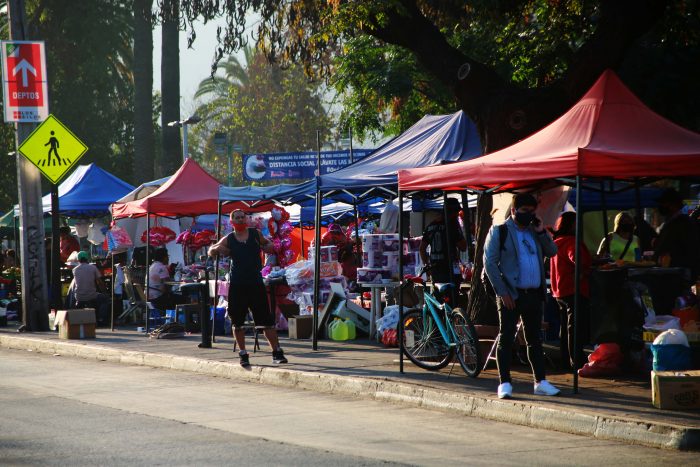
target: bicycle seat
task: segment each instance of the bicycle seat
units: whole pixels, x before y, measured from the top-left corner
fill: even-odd
[[[449,291],[454,289],[455,288],[455,284],[451,283],[434,283],[434,286],[436,289],[440,294],[444,294]]]

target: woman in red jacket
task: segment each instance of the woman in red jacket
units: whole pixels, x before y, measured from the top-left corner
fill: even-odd
[[[573,350],[574,304],[574,286],[576,212],[564,212],[555,225],[554,241],[558,248],[557,254],[550,259],[551,285],[552,295],[556,298],[560,311],[560,347],[563,362],[574,366]],[[578,346],[580,350],[589,342],[590,326],[589,295],[589,282],[588,278],[591,266],[591,254],[581,241],[580,248],[580,289],[578,323]],[[579,353],[578,365],[579,369],[585,363],[582,350]]]

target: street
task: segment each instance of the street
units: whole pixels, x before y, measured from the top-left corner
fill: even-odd
[[[605,441],[410,407],[195,375],[189,373],[82,360],[32,352],[1,349],[0,354],[0,405],[0,465],[379,465],[395,463],[417,465],[654,465],[658,464],[687,465],[697,463],[697,453],[669,451]]]

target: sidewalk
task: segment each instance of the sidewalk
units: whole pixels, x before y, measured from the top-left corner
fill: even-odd
[[[662,411],[652,407],[650,382],[631,379],[579,379],[579,394],[572,394],[572,375],[553,372],[547,378],[563,391],[559,397],[533,396],[529,366],[515,366],[513,372],[514,400],[498,400],[495,394],[498,381],[494,363],[476,379],[466,377],[458,364],[436,373],[419,369],[404,358],[404,373],[399,373],[399,349],[387,349],[376,343],[360,340],[345,342],[319,341],[319,350],[313,352],[310,340],[290,340],[281,335],[281,342],[290,364],[272,366],[269,348],[261,335],[261,350],[253,354],[252,337],[246,339],[252,367],[245,370],[239,366],[231,337],[217,337],[212,349],[199,349],[200,335],[191,335],[183,339],[155,340],[133,330],[98,329],[95,340],[59,340],[56,332],[19,334],[14,326],[0,328],[0,347],[29,350],[69,356],[173,369],[276,385],[333,393],[460,412],[467,415],[535,427],[662,448],[700,450],[700,412]]]

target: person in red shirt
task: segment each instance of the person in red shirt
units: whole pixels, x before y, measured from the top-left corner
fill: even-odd
[[[557,246],[557,254],[550,259],[551,292],[557,301],[560,311],[560,347],[563,362],[575,367],[573,341],[574,313],[575,246],[576,212],[564,212],[558,220],[554,232],[554,241]],[[589,342],[590,338],[589,283],[589,275],[592,261],[591,254],[581,241],[580,248],[580,287],[578,329],[577,335],[579,349]],[[584,365],[583,352],[579,350],[578,367]]]
[[[80,251],[80,246],[78,241],[75,237],[71,235],[70,227],[64,226],[59,229],[60,237],[60,258],[61,262],[65,263],[72,252],[76,251]]]

